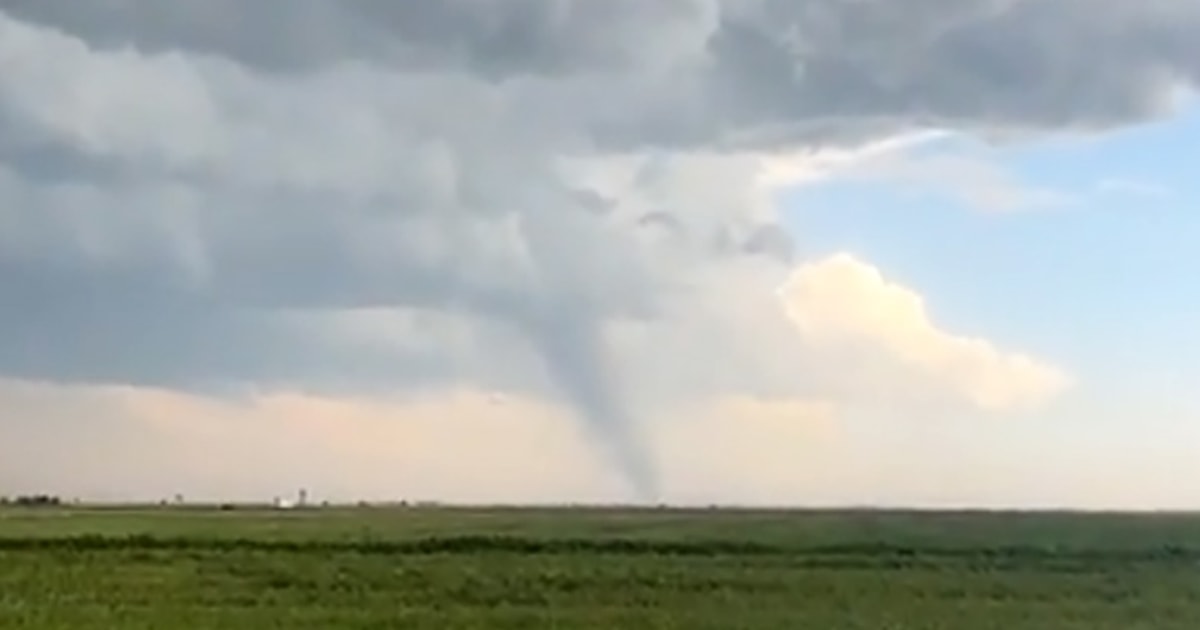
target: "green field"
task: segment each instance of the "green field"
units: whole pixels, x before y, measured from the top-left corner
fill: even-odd
[[[1200,629],[1200,516],[679,510],[396,508],[294,510],[0,508],[0,629],[199,628],[234,630],[245,628],[598,628],[1028,629]]]

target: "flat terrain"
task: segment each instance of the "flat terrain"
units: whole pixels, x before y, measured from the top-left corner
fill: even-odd
[[[185,628],[235,630],[246,628],[713,628],[1104,630],[1200,628],[1200,516],[681,510],[418,508],[294,509],[0,508],[0,629]]]

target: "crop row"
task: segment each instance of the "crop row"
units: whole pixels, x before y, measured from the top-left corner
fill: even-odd
[[[1164,546],[1132,550],[1088,549],[1062,549],[1028,546],[961,548],[903,546],[884,543],[869,543],[817,546],[785,546],[746,541],[716,540],[675,541],[613,538],[545,538],[491,535],[436,537],[408,540],[277,540],[246,538],[81,535],[56,538],[0,538],[1,551],[116,551],[127,550],[154,551],[197,551],[208,552],[247,551],[309,553],[356,553],[378,555],[463,554],[489,553],[684,556],[775,556],[822,565],[880,567],[949,562],[996,567],[1031,564],[1068,569],[1103,564],[1188,564],[1200,567],[1200,548]]]

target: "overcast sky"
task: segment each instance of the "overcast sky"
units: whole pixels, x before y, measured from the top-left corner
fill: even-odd
[[[1200,368],[1197,193],[1188,171],[1200,156],[1200,121],[1191,96],[1200,77],[1200,0],[415,0],[227,0],[0,0],[0,494],[41,491],[88,498],[267,498],[306,487],[316,499],[398,498],[461,501],[651,501],[721,503],[1120,507],[1200,506],[1200,482],[1186,483],[1200,454],[1200,399],[1186,379]]]

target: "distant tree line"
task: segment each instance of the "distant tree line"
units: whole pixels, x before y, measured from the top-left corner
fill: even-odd
[[[14,497],[0,497],[0,505],[10,505],[36,507],[51,506],[57,506],[62,504],[60,497],[50,495],[39,494],[35,495],[22,495]]]

